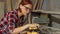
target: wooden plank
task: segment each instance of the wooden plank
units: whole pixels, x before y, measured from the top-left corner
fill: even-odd
[[[53,14],[60,15],[60,11],[51,11],[39,10],[32,10],[32,12],[38,12],[42,13]]]
[[[33,9],[35,9],[37,4],[38,0],[36,0],[35,4],[34,5]]]

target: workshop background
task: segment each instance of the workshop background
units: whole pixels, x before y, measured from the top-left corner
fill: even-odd
[[[18,6],[21,0],[0,0],[0,20],[4,16],[5,13],[7,13],[8,11],[11,11],[11,10],[18,8]],[[60,12],[60,0],[39,0],[39,3],[38,6],[41,6],[40,8],[37,8],[35,10],[37,10],[37,9],[40,10],[42,8],[42,10],[45,10],[45,11],[57,11],[58,12],[59,11]],[[52,18],[52,27],[60,28],[60,15],[51,15],[51,18]],[[31,0],[33,2],[34,6],[36,1],[38,1],[38,0]],[[44,17],[48,17],[46,15],[44,15],[42,17],[44,18]],[[42,2],[43,2],[43,5],[42,5]],[[40,5],[39,5],[40,4]],[[34,7],[35,8],[35,7]]]

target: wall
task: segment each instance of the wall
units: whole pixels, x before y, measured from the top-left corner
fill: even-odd
[[[60,0],[46,0],[44,1],[43,10],[54,11],[60,11]],[[53,24],[53,27],[60,28],[60,24],[59,24],[55,22],[51,23]],[[59,19],[60,19],[60,16],[58,15],[52,15],[55,17]]]
[[[12,5],[13,9],[17,9],[21,0],[12,0]]]
[[[0,2],[0,19],[3,17],[4,13],[4,2]]]

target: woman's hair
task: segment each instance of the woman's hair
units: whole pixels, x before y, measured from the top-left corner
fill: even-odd
[[[21,0],[20,4],[18,5],[23,4],[21,5],[31,4],[32,6],[32,2],[29,0]]]
[[[21,13],[22,12],[20,8],[20,5],[24,5],[31,4],[33,8],[33,5],[31,1],[29,0],[21,0],[21,3],[20,1],[18,9]]]

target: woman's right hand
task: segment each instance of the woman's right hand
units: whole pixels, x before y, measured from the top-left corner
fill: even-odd
[[[28,30],[35,29],[36,29],[40,27],[40,25],[38,24],[29,24],[25,25],[29,27],[26,27],[30,29]],[[27,33],[29,31],[22,31],[22,33]]]
[[[21,32],[30,27],[35,28],[40,27],[40,25],[38,24],[29,24],[25,25],[21,27],[15,28],[13,32],[12,33],[12,34],[16,34]]]

